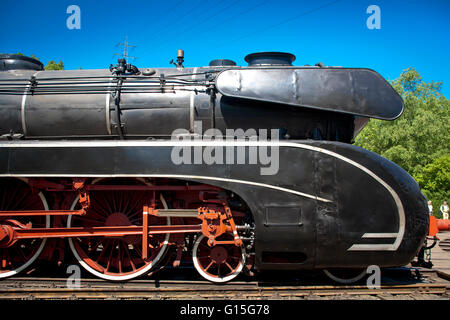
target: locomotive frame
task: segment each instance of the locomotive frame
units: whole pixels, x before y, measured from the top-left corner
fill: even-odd
[[[194,266],[204,278],[214,282],[225,282],[233,279],[243,271],[250,275],[254,270],[321,269],[360,269],[375,264],[381,267],[401,266],[410,262],[421,248],[428,230],[428,219],[426,201],[417,183],[400,167],[376,154],[349,144],[370,116],[388,120],[401,116],[404,103],[388,83],[372,70],[348,68],[294,67],[279,61],[286,57],[292,63],[292,55],[276,55],[276,64],[265,65],[264,55],[250,56],[248,68],[225,65],[189,69],[185,68],[140,70],[122,61],[108,73],[104,69],[82,73],[68,70],[63,77],[56,77],[55,73],[15,69],[0,75],[0,112],[5,118],[5,128],[0,128],[4,140],[0,145],[0,277],[10,276],[23,270],[41,254],[49,238],[67,238],[70,248],[82,266],[95,275],[108,280],[124,281],[151,272],[160,263],[170,247],[174,248],[173,266],[179,266],[186,250],[191,251]],[[237,152],[233,152],[232,166],[226,163],[194,163],[178,165],[171,161],[172,150],[177,147],[198,148],[238,148],[245,151],[244,164],[239,164]],[[201,137],[210,129],[265,128],[283,131],[282,140],[255,141],[246,139],[216,140],[196,140],[196,121],[202,122]],[[279,155],[277,174],[261,174],[259,165],[248,161],[253,148],[277,148]],[[174,128],[183,128],[191,139],[167,139]]]
[[[419,188],[411,189],[409,176],[393,163],[362,149],[342,143],[320,142],[299,143],[287,142],[276,143],[280,150],[280,159],[303,158],[301,165],[281,161],[279,174],[264,176],[255,174],[259,168],[246,165],[234,172],[226,165],[188,165],[178,166],[165,160],[176,142],[109,142],[110,147],[97,146],[93,155],[91,142],[47,142],[46,147],[39,145],[41,155],[33,164],[42,171],[31,174],[19,166],[19,159],[27,159],[37,144],[12,142],[1,144],[10,150],[8,160],[2,163],[11,170],[8,176],[39,177],[37,181],[31,183],[49,192],[67,192],[79,189],[82,208],[77,210],[72,204],[69,211],[39,211],[40,214],[81,216],[89,207],[93,192],[101,190],[153,190],[152,196],[139,211],[145,214],[147,208],[155,209],[156,190],[162,193],[177,190],[197,190],[199,199],[207,205],[208,201],[201,194],[211,192],[230,192],[221,201],[221,209],[209,213],[216,218],[208,224],[220,226],[245,238],[243,232],[254,232],[254,238],[247,239],[254,243],[255,267],[260,270],[269,269],[300,269],[344,267],[361,268],[368,265],[395,266],[407,264],[415,256],[417,249],[423,241],[423,229],[427,228],[426,216],[420,215],[423,198],[415,198]],[[34,231],[17,230],[17,234],[29,232],[34,236],[57,237],[93,236],[93,232],[102,235],[143,235],[143,226],[100,227],[89,231],[75,230],[70,224],[67,228],[56,228]],[[166,179],[180,183],[196,183],[201,185],[163,186],[98,186],[91,184],[85,185],[77,178],[81,176],[88,178],[131,178]],[[212,234],[201,224],[206,224],[202,204],[195,209],[186,211],[178,210],[177,215],[201,218],[192,224],[153,227],[149,224],[149,237],[158,229],[166,234],[195,232],[211,240]],[[238,208],[245,207],[251,221],[234,229],[229,215],[225,216],[231,196],[241,199]],[[59,159],[63,164],[75,154],[80,157],[85,157],[87,152],[97,160],[88,167],[68,168],[55,167],[52,157]],[[351,211],[351,207],[362,207],[363,203],[379,214],[375,220]],[[355,186],[339,187],[338,181],[348,175],[355,177],[358,182]],[[324,172],[337,167],[342,167],[331,179],[323,180]],[[74,181],[73,185],[62,186],[50,181],[62,178]],[[114,169],[115,163],[108,161],[113,155],[123,167]],[[171,209],[158,209],[162,214],[170,215]],[[373,194],[364,195],[361,190],[370,189]],[[249,146],[258,144],[254,142],[240,142]],[[202,142],[206,145],[217,145],[217,142]],[[304,186],[311,186],[314,192],[305,190]],[[6,216],[15,214],[7,211],[0,214]],[[141,225],[146,226],[144,214]],[[355,155],[359,155],[358,161],[352,160]],[[390,215],[393,209],[398,215]],[[259,144],[270,145],[270,141]],[[132,164],[125,169],[126,162]],[[109,174],[98,174],[102,170]],[[341,233],[346,227],[349,232]],[[409,189],[400,188],[405,184]],[[382,216],[379,212],[389,213]],[[221,281],[220,276],[215,281]]]

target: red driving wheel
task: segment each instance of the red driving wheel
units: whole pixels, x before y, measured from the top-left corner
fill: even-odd
[[[149,236],[148,259],[142,259],[142,236],[96,237],[69,238],[69,244],[75,256],[83,267],[91,273],[101,278],[118,281],[128,280],[149,272],[162,259],[168,244],[169,235],[159,235]],[[119,190],[108,191],[89,191],[91,204],[85,216],[70,216],[68,220],[68,227],[123,226],[142,226],[142,214],[143,206],[148,204],[153,197],[153,191]],[[93,182],[98,185],[144,185],[144,181],[137,179],[101,179]],[[149,225],[170,225],[170,219],[149,216]],[[158,207],[168,208],[164,198],[161,194],[158,203]],[[74,201],[73,209],[78,202]]]
[[[43,194],[39,192],[34,192],[28,184],[26,179],[6,178],[0,179],[0,211],[33,210],[49,210],[48,205]],[[46,243],[46,239],[23,239],[16,242],[11,246],[4,242],[0,242],[0,278],[3,278],[15,275],[30,266],[38,257],[42,251]],[[0,225],[3,225],[5,230],[12,227],[27,228],[39,228],[50,227],[50,216],[24,216],[20,217],[0,217]]]

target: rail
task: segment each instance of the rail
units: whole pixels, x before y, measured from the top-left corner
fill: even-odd
[[[386,296],[409,296],[413,298],[418,295],[428,295],[447,296],[450,289],[449,275],[439,271],[428,271],[424,273],[426,282],[383,284],[378,288],[373,289],[361,284],[355,285],[304,285],[285,283],[277,283],[273,281],[236,281],[220,285],[216,285],[207,281],[185,280],[136,280],[124,283],[112,283],[97,279],[88,279],[82,280],[79,288],[67,288],[66,278],[45,278],[15,277],[6,279],[0,282],[0,299],[110,299],[205,299],[209,300],[224,299],[260,299],[325,298],[330,297],[334,298],[366,296],[371,296],[381,299],[386,299]],[[428,282],[433,277],[443,281]]]

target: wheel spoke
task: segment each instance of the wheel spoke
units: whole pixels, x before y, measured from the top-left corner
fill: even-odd
[[[129,214],[128,217],[130,220],[131,221],[137,221],[142,220],[142,216],[143,212],[142,211],[142,207],[141,210],[137,210],[132,212],[132,214]],[[135,216],[138,215],[137,217]],[[134,219],[131,219],[132,218]]]
[[[230,265],[229,263],[225,261],[224,264],[231,270],[229,271],[234,271],[234,270]]]
[[[123,203],[123,199],[124,191],[118,191],[117,194],[117,204],[116,211],[119,212],[124,212]]]
[[[98,222],[100,221],[104,221],[109,216],[104,214],[103,214],[99,211],[103,209],[98,206],[96,206],[91,208],[90,208],[87,214],[88,217]],[[98,217],[95,219],[93,218]]]
[[[95,262],[99,263],[99,262],[103,256],[106,252],[107,249],[109,245],[109,242],[106,242],[106,244],[103,248],[99,256],[98,256],[96,261]]]
[[[103,219],[106,219],[110,214],[110,212],[104,207],[98,203],[91,205],[89,212],[95,210],[98,215]]]
[[[130,202],[132,197],[130,196],[126,197],[125,196],[124,207],[127,213],[127,217],[129,218],[130,214],[132,208],[130,208]]]
[[[125,252],[128,258],[128,260],[131,266],[133,271],[136,271],[136,267],[134,263],[132,258],[131,258],[128,246],[125,244],[124,243]]]
[[[118,240],[119,244],[118,242],[118,261],[119,273],[122,273],[123,272],[122,265],[122,257],[123,259],[122,254],[121,245],[122,241]]]
[[[22,192],[22,194],[20,194],[20,189],[16,188],[15,187],[13,195],[9,198],[9,202],[7,198],[7,201],[6,210],[10,210],[18,208],[26,209],[24,208],[22,208],[22,200],[27,196],[28,192]],[[19,197],[19,199],[15,199],[18,197]]]
[[[102,194],[100,192],[96,192],[93,197],[94,198],[95,196],[95,201],[98,202],[98,206],[102,209],[103,209],[106,214],[106,217],[112,213],[113,211],[108,201],[104,199],[104,195],[100,195]]]
[[[214,261],[211,261],[207,267],[206,266],[205,271],[208,271],[210,267],[214,264]]]
[[[218,264],[217,267],[218,271],[217,269],[218,276],[219,278],[223,278],[221,276],[221,265],[223,264]]]
[[[101,243],[101,240],[95,239],[96,242],[95,242],[94,246],[89,246],[89,249],[87,249],[91,252],[95,252]]]
[[[16,251],[20,252],[21,257],[22,255],[23,260],[27,260],[27,257],[24,252],[23,248],[19,247],[18,247]]]
[[[109,256],[108,259],[106,269],[107,272],[108,270],[111,265],[111,263],[115,247],[115,240],[113,240],[112,243]]]
[[[74,219],[88,222],[89,227],[90,226],[95,225],[101,225],[101,223],[97,220],[89,218],[82,216],[78,216]],[[83,225],[86,226],[86,224]]]

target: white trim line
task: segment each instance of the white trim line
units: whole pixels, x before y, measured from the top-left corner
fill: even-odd
[[[395,243],[393,244],[355,244],[350,247],[347,251],[396,251],[397,248],[394,247]]]
[[[107,131],[109,135],[112,135],[110,117],[110,104],[111,92],[107,92],[106,95],[105,100],[106,98],[105,105],[105,115],[106,125]],[[111,90],[112,77],[109,82],[109,85],[108,90]]]
[[[27,96],[27,94],[31,86],[31,83],[29,83],[26,87],[22,98],[21,107],[21,119],[23,134],[25,135],[27,134],[25,116],[25,111]],[[42,71],[38,71],[31,76],[34,77],[39,73]]]
[[[361,237],[364,238],[393,238],[397,236],[397,233],[366,233]]]
[[[251,185],[268,188],[284,192],[289,193],[319,201],[326,202],[333,202],[330,200],[319,197],[294,190],[271,185],[267,184],[243,180],[214,177],[208,176],[186,175],[160,174],[112,174],[108,175],[88,174],[79,174],[75,175],[71,174],[49,174],[45,175],[39,174],[19,174],[9,175],[11,174],[4,175],[0,174],[0,177],[10,176],[13,177],[76,177],[82,176],[85,177],[100,177],[104,178],[127,177],[140,177],[163,178],[176,178],[193,179],[197,179],[219,181],[234,183]]]
[[[195,93],[196,92],[192,91],[190,93],[190,132],[193,133],[195,129],[194,127],[195,119]],[[192,79],[195,80],[198,67],[193,68],[193,72]]]

